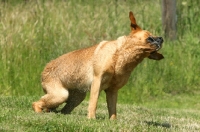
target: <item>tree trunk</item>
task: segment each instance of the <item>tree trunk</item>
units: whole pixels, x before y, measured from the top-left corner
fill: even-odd
[[[165,35],[165,37],[171,40],[175,40],[176,38],[176,24],[177,20],[175,19],[177,19],[176,14],[176,0],[162,0],[162,22]]]

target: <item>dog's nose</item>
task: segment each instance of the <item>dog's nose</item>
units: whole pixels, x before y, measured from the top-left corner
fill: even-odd
[[[157,49],[156,47],[157,52],[160,48],[161,49],[163,41],[164,41],[162,37],[154,37],[154,38],[150,36],[147,38],[147,42],[148,42],[152,45],[156,45]]]
[[[162,44],[164,40],[163,39],[162,37],[157,37],[156,41],[160,44]]]
[[[157,50],[156,48],[157,52],[160,48],[161,49],[163,41],[164,41],[162,37],[157,37],[156,40]]]

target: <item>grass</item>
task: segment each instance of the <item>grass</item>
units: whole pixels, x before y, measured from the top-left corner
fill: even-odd
[[[55,58],[67,52],[98,43],[103,40],[113,40],[120,36],[130,33],[128,13],[131,9],[136,17],[138,23],[141,27],[150,31],[154,34],[163,36],[161,21],[161,12],[156,8],[160,8],[159,1],[152,2],[146,1],[133,3],[130,1],[102,1],[96,2],[86,2],[80,1],[76,2],[70,1],[66,2],[62,1],[34,1],[26,3],[20,2],[16,3],[11,1],[0,5],[0,10],[1,14],[0,19],[0,53],[1,58],[0,65],[0,89],[2,95],[22,95],[43,94],[40,83],[40,75],[46,63]],[[199,85],[200,80],[199,75],[200,71],[198,67],[200,64],[199,53],[199,32],[195,29],[199,29],[198,22],[199,20],[195,17],[198,12],[198,6],[187,4],[183,6],[178,1],[177,5],[184,14],[178,14],[178,18],[183,21],[178,22],[178,40],[173,42],[165,40],[164,46],[161,51],[164,55],[165,59],[158,62],[147,59],[135,69],[128,83],[122,91],[125,95],[131,92],[135,102],[143,102],[147,98],[162,96],[166,94],[193,93],[200,90]],[[186,14],[191,6],[195,7],[190,9],[195,13]],[[190,26],[188,20],[192,23]],[[144,13],[151,11],[151,13]],[[186,29],[182,31],[183,27]],[[192,28],[194,30],[188,30]]]
[[[69,115],[64,115],[57,113],[47,113],[37,114],[33,112],[30,106],[31,102],[38,98],[34,96],[28,97],[22,96],[24,97],[0,97],[0,107],[4,109],[0,109],[0,131],[11,131],[20,132],[25,131],[29,132],[34,132],[63,131],[79,131],[88,132],[97,131],[101,132],[108,131],[122,131],[126,132],[133,131],[147,131],[151,132],[158,131],[163,132],[174,131],[181,132],[192,131],[194,132],[200,130],[200,113],[198,109],[193,108],[189,109],[169,108],[158,108],[150,106],[143,106],[123,104],[118,104],[118,120],[114,121],[110,121],[108,118],[108,114],[107,109],[105,103],[99,103],[97,113],[97,120],[89,120],[86,118],[88,102],[85,101],[80,105]]]
[[[39,0],[24,2],[24,0],[9,0],[0,2],[0,103],[1,108],[0,113],[0,131],[65,131],[69,130],[74,131],[100,131],[104,130],[111,131],[194,131],[200,130],[199,113],[200,106],[199,101],[200,87],[200,50],[199,40],[200,20],[199,18],[200,14],[199,7],[200,1],[196,0],[177,1],[177,41],[170,41],[165,38],[164,46],[160,52],[165,56],[165,59],[159,62],[146,59],[134,70],[128,83],[119,91],[118,108],[119,120],[110,122],[107,118],[107,109],[104,104],[106,95],[102,93],[99,100],[98,119],[90,121],[86,119],[87,101],[83,102],[72,114],[66,116],[54,113],[36,114],[31,110],[31,105],[32,101],[38,100],[43,93],[40,82],[40,75],[45,65],[51,60],[63,54],[71,51],[77,49],[90,46],[104,40],[113,40],[120,36],[129,34],[130,31],[128,13],[131,9],[136,16],[137,22],[142,28],[151,31],[154,35],[164,36],[161,21],[160,0],[149,1],[147,0],[123,1],[115,0],[109,1],[105,0],[95,1],[89,1],[77,0],[76,2],[71,0],[67,1],[59,0],[39,1]]]

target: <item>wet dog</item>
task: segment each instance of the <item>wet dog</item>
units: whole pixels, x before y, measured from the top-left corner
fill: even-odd
[[[35,112],[48,111],[57,107],[61,104],[65,102],[66,104],[61,111],[61,112],[66,114],[69,113],[84,100],[87,91],[90,91],[90,95],[88,111],[88,118],[95,118],[98,98],[101,91],[104,90],[106,94],[107,105],[110,119],[116,119],[116,107],[118,90],[126,84],[133,70],[144,58],[148,58],[156,60],[159,60],[164,58],[162,54],[158,53],[158,50],[162,47],[163,39],[162,37],[157,37],[150,33],[149,31],[143,30],[137,25],[135,18],[132,12],[130,12],[129,16],[131,23],[131,31],[129,35],[120,37],[116,40],[110,41],[103,41],[96,45],[92,46],[88,48],[78,50],[65,54],[52,61],[47,64],[42,73],[42,85],[43,89],[46,94],[38,101],[33,103],[32,106]]]

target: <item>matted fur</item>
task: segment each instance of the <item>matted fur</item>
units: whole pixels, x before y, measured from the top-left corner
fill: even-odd
[[[157,37],[153,36],[150,32],[143,30],[138,26],[136,22],[132,12],[130,12],[129,16],[131,23],[131,33],[127,36],[120,36],[117,40],[109,41],[103,41],[98,44],[91,47],[74,51],[63,55],[52,61],[47,64],[42,73],[42,85],[43,89],[46,94],[38,101],[33,103],[33,108],[35,112],[48,111],[57,107],[62,103],[67,102],[61,112],[66,114],[69,113],[84,100],[87,91],[90,91],[90,97],[88,111],[88,118],[95,118],[96,112],[97,102],[100,91],[104,90],[106,93],[106,97],[109,115],[110,119],[116,119],[116,110],[117,94],[119,89],[126,84],[129,78],[132,71],[144,58],[148,57],[151,59],[159,60],[163,58],[162,54],[157,52],[161,47],[163,41],[161,37]]]

